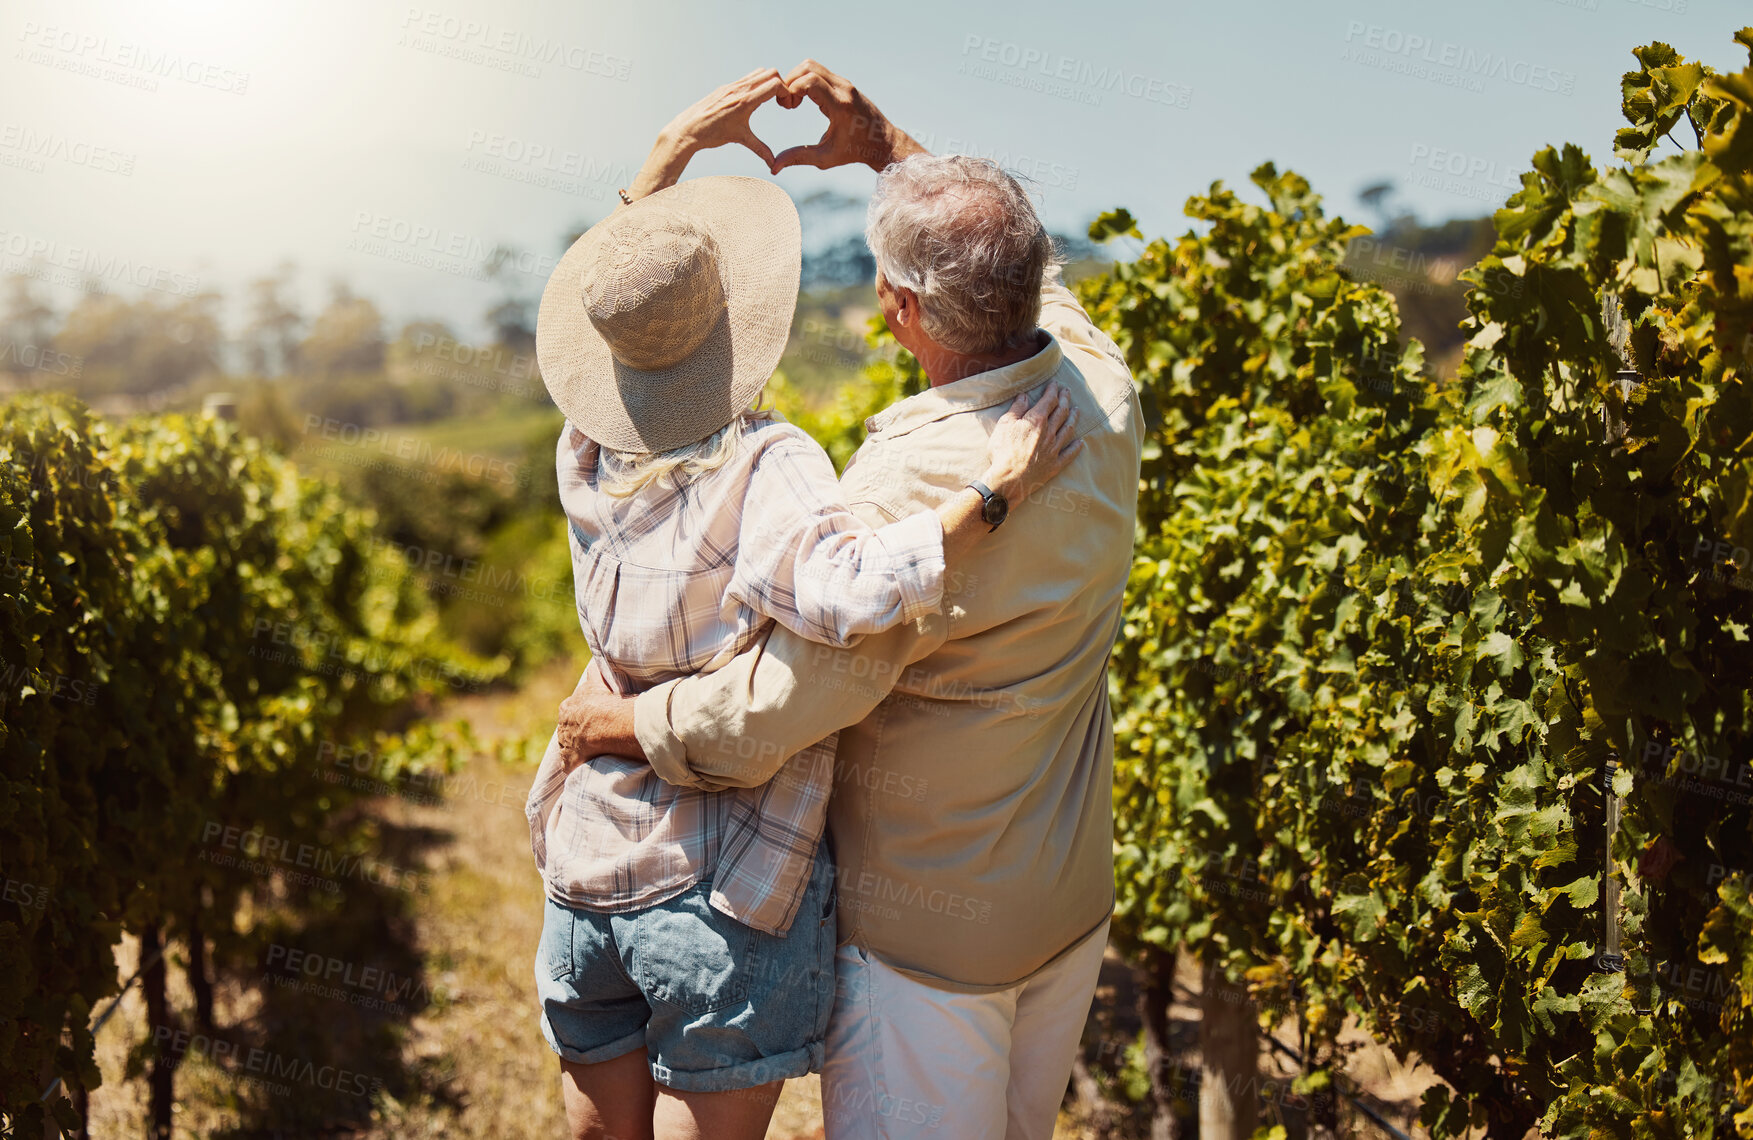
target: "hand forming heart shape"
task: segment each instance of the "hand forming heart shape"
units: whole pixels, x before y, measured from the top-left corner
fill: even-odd
[[[751,119],[751,130],[762,143],[770,148],[772,156],[767,162],[770,173],[776,173],[784,167],[779,164],[782,157],[795,155],[800,147],[818,145],[828,132],[831,124],[814,104],[801,103],[792,107],[785,105],[783,94],[758,106]]]
[[[879,171],[893,159],[897,132],[874,106],[851,83],[813,60],[805,60],[783,78],[776,69],[761,69],[717,90],[677,116],[666,130],[695,149],[708,149],[734,142],[745,146],[762,159],[774,174],[790,166],[806,165],[826,169],[861,161]],[[751,127],[751,116],[769,100],[788,110],[799,108],[805,98],[815,103],[828,121],[818,141],[787,147],[776,156]]]
[[[920,149],[892,126],[883,114],[849,81],[812,59],[806,59],[784,78],[784,93],[776,97],[782,106],[795,109],[806,98],[815,103],[829,122],[818,142],[790,147],[778,155],[771,167],[775,171],[794,165],[809,165],[824,169],[860,162],[880,171],[897,157],[897,143],[905,139],[908,150]]]

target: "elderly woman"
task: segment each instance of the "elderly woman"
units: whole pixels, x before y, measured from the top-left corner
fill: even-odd
[[[568,518],[578,607],[597,682],[622,695],[721,666],[779,624],[817,643],[841,647],[941,609],[945,565],[997,527],[986,501],[1021,502],[1072,459],[1075,416],[1057,387],[1034,403],[1021,396],[993,431],[984,479],[940,506],[874,530],[849,511],[822,447],[774,414],[754,407],[786,343],[800,279],[800,225],[789,197],[771,183],[743,177],[676,182],[694,152],[737,141],[774,163],[747,125],[754,108],[786,91],[777,71],[760,71],[714,93],[670,122],[616,212],[578,239],[551,276],[538,311],[537,350],[544,382],[566,418],[557,453],[561,503]],[[645,762],[607,756],[576,766],[551,742],[526,805],[548,905],[535,968],[545,1038],[560,1058],[569,1123],[576,1136],[759,1138],[784,1079],[819,1069],[834,987],[835,895],[823,831],[834,753],[832,736],[786,760],[777,778],[758,787],[707,791],[665,784]],[[760,739],[733,744],[766,763]]]

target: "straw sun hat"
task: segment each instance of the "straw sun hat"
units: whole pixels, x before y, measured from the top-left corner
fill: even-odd
[[[615,451],[658,453],[698,442],[726,425],[755,399],[776,366],[788,337],[800,279],[801,231],[796,207],[778,185],[750,177],[717,176],[688,180],[622,207],[581,236],[563,256],[546,284],[538,313],[535,348],[542,377],[556,405],[582,434]]]

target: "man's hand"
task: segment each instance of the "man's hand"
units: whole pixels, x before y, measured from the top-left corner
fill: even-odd
[[[892,123],[851,83],[814,60],[807,59],[784,78],[784,93],[777,97],[781,105],[794,110],[806,96],[820,108],[829,124],[819,142],[791,147],[776,156],[771,167],[775,173],[790,166],[805,165],[825,169],[861,162],[880,172],[888,164],[926,150]]]
[[[574,691],[559,707],[557,730],[561,752],[568,771],[597,755],[611,754],[639,759],[645,759],[633,729],[633,698],[616,695],[608,687],[594,662],[584,673]]]
[[[760,105],[783,94],[786,89],[777,69],[765,67],[717,89],[676,115],[661,131],[647,160],[626,192],[633,201],[675,184],[696,152],[738,142],[757,154],[772,172],[776,169],[771,149],[752,132],[749,119]]]

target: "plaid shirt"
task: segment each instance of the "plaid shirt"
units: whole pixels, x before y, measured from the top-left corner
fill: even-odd
[[[678,487],[659,482],[621,499],[599,489],[599,469],[616,461],[567,423],[556,453],[561,502],[568,519],[578,610],[595,668],[615,692],[631,695],[673,678],[717,669],[749,646],[775,621],[809,640],[839,647],[936,611],[942,603],[942,530],[937,514],[926,510],[875,531],[847,509],[831,463],[818,444],[791,424],[769,415],[753,421],[728,464]],[[563,905],[613,913],[645,908],[681,893],[711,873],[713,906],[750,926],[776,935],[788,929],[807,884],[832,784],[836,733],[790,758],[772,780],[756,787],[709,792],[667,784],[643,761],[601,756],[566,773],[555,738],[551,739],[526,803],[533,849],[549,897]],[[760,741],[736,741],[739,750],[759,751]]]

